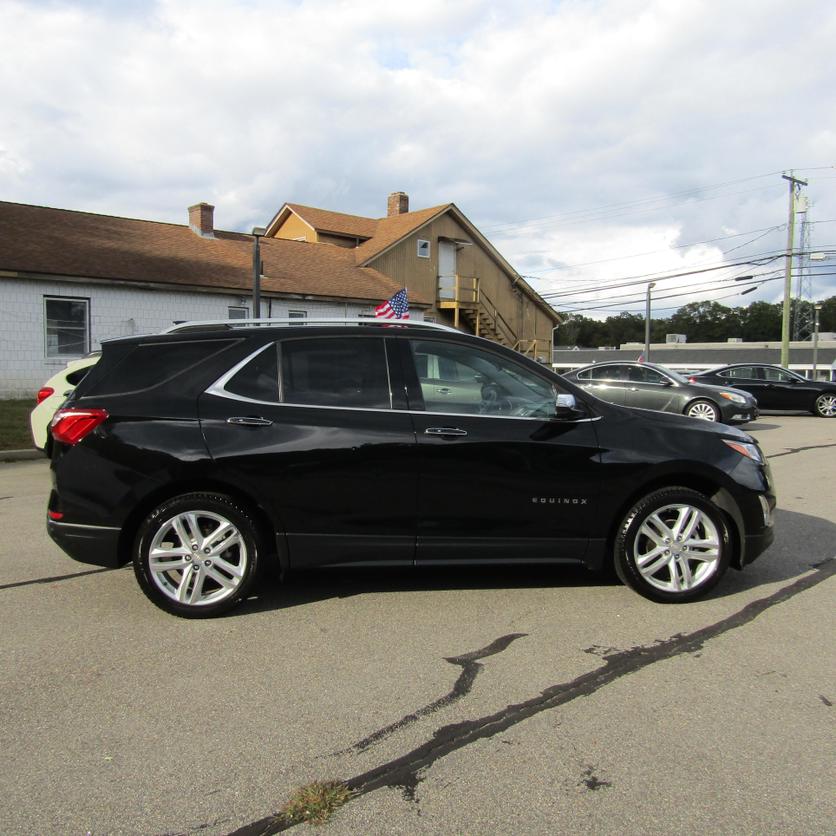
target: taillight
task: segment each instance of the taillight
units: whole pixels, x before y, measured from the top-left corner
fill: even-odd
[[[44,400],[53,394],[55,390],[51,387],[45,386],[40,389],[37,394],[37,404],[40,404]]]
[[[58,442],[75,445],[109,417],[105,410],[94,408],[89,409],[75,408],[66,408],[57,411],[50,425],[53,439]]]
[[[688,377],[688,381],[693,384],[698,382],[695,376],[692,375]]]

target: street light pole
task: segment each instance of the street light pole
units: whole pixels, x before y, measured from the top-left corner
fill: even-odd
[[[644,362],[650,361],[650,337],[651,315],[651,289],[656,286],[654,281],[647,284],[646,295],[645,330]]]
[[[812,378],[815,382],[817,378],[817,361],[820,314],[822,307],[821,302],[814,305],[814,324],[813,347],[812,374]]]
[[[253,318],[257,319],[261,318],[261,304],[260,279],[262,271],[261,266],[260,243],[260,238],[266,235],[267,229],[262,227],[253,227],[252,234],[254,238],[253,259]]]

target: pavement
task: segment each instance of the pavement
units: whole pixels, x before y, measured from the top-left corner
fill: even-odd
[[[128,568],[109,571],[72,562],[48,539],[42,522],[49,484],[48,461],[22,461],[0,464],[0,832],[4,834],[267,834],[283,826],[274,816],[296,788],[314,780],[344,779],[357,793],[320,831],[329,834],[531,833],[836,833],[832,767],[836,761],[834,648],[836,420],[768,415],[747,426],[770,458],[779,493],[775,544],[745,572],[731,571],[709,598],[684,606],[655,605],[616,583],[579,571],[551,568],[308,573],[267,589],[226,617],[208,621],[176,620],[146,601]]]

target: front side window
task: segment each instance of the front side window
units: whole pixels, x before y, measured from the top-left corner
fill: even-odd
[[[44,297],[45,347],[46,357],[83,356],[89,352],[89,300],[84,298]]]
[[[554,415],[556,390],[552,383],[533,373],[526,368],[497,354],[468,346],[425,340],[413,340],[410,345],[426,411],[454,414],[506,415],[522,417],[550,417]]]
[[[665,378],[659,373],[652,369],[642,366],[634,366],[629,369],[630,380],[636,382],[648,383],[660,385],[665,383]]]
[[[287,340],[280,344],[280,399],[283,403],[305,405],[388,409],[392,407],[384,339],[371,337],[336,337]]]
[[[795,379],[795,376],[784,370],[772,367],[764,367],[763,370],[765,379],[774,382],[788,383]]]

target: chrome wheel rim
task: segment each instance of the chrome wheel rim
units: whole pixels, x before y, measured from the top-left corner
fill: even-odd
[[[240,531],[226,518],[216,513],[202,510],[196,510],[176,515],[163,523],[154,536],[149,547],[148,563],[151,577],[154,583],[169,599],[182,605],[201,606],[218,603],[234,595],[240,585],[246,570],[248,558],[247,549]]]
[[[720,537],[717,526],[705,513],[698,508],[687,504],[670,504],[647,515],[634,539],[633,550],[636,566],[643,579],[656,589],[667,592],[683,592],[697,588],[708,581],[717,571],[720,558]]]
[[[817,400],[817,407],[819,414],[825,417],[832,417],[836,416],[836,395],[820,395]]]
[[[697,403],[690,407],[687,414],[690,417],[702,420],[715,421],[717,420],[717,411],[711,404],[705,403]]]

